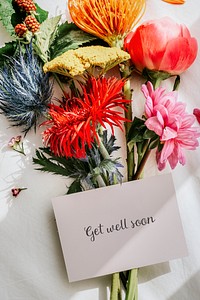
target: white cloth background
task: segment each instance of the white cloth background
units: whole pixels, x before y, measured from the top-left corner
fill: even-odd
[[[21,155],[9,149],[7,145],[10,138],[20,134],[19,129],[11,127],[5,117],[1,115],[0,120],[0,300],[79,300],[83,299],[92,300],[104,300],[108,298],[111,276],[107,276],[90,280],[69,284],[68,281],[53,213],[51,202],[52,197],[63,195],[66,191],[67,180],[61,177],[36,171],[32,163],[32,157],[35,153],[35,149],[42,145],[40,131],[36,134],[32,131],[26,137],[24,141],[26,156]],[[173,174],[181,216],[189,252],[189,256],[184,258],[153,266],[141,268],[139,272],[139,300],[200,300],[200,294],[200,209],[200,149],[187,153],[187,163],[185,167],[179,166],[174,170]],[[157,18],[168,15],[180,23],[185,23],[189,28],[193,36],[197,37],[200,47],[200,19],[199,0],[187,0],[184,5],[176,6],[165,3],[160,0],[147,0],[147,9],[142,21]],[[199,87],[200,77],[200,56],[191,67],[181,77],[181,84],[178,99],[187,103],[188,111],[192,113],[194,107],[200,107]],[[50,1],[38,0],[38,4],[43,8],[49,11],[51,16],[63,13],[63,19],[67,13],[67,6],[65,0]],[[134,80],[134,110],[139,113],[138,103],[143,101],[142,93],[138,91],[141,81]],[[17,198],[13,198],[10,191],[13,186],[28,187]],[[9,40],[9,36],[0,24],[0,46]],[[150,162],[146,171],[146,176],[157,173],[154,162]]]

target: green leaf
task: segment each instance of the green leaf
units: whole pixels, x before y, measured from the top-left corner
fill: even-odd
[[[37,158],[33,158],[33,162],[36,164],[40,165],[41,167],[36,169],[46,172],[50,172],[59,175],[74,178],[85,178],[88,174],[89,170],[88,163],[79,159],[62,157],[56,156],[51,152],[49,148],[38,148],[41,150],[36,150],[36,154]]]
[[[50,158],[48,158],[41,152],[37,150],[36,149],[36,154],[37,158],[33,158],[33,163],[41,166],[40,168],[36,168],[36,170],[39,170],[45,172],[50,172],[59,175],[64,176],[68,176],[68,173],[65,167],[64,168],[61,164],[53,162]]]
[[[146,139],[151,139],[157,137],[156,133],[154,131],[147,129],[146,129],[143,135],[143,138]]]
[[[80,179],[75,180],[70,186],[69,186],[67,194],[70,194],[80,192],[82,191],[82,188]]]
[[[44,10],[36,3],[35,4],[37,9],[36,12],[37,12],[36,16],[35,16],[39,23],[41,23],[45,21],[48,17],[48,13],[49,15],[48,11]]]
[[[93,143],[92,148],[86,147],[86,157],[82,159],[61,157],[54,155],[49,148],[39,148],[39,150],[36,150],[36,156],[33,160],[33,163],[39,165],[37,169],[45,172],[49,172],[63,176],[74,178],[76,182],[71,187],[72,191],[76,188],[76,189],[80,188],[78,181],[83,189],[85,185],[91,188],[96,187],[96,176],[103,176],[108,184],[113,184],[117,182],[121,182],[123,177],[118,168],[123,166],[118,162],[119,158],[111,159],[104,159],[100,153],[98,145],[94,144]],[[107,132],[102,134],[106,140],[110,150],[112,152],[115,147],[114,144],[115,140],[114,136],[107,140]]]
[[[47,19],[42,23],[40,27],[40,31],[35,35],[35,41],[33,45],[34,48],[37,53],[43,61],[43,62],[47,62],[49,59],[49,52],[50,46],[53,42],[56,35],[56,31],[61,18],[61,16],[57,16],[52,18]]]
[[[142,74],[143,77],[149,80],[153,83],[153,85],[155,84],[157,80],[163,80],[167,79],[172,76],[171,74],[163,71],[158,71],[150,70],[146,68],[144,68]]]
[[[23,23],[24,20],[26,16],[26,14],[22,12],[18,13],[19,12],[16,12],[12,14],[11,19],[11,23],[14,28],[17,24],[19,24]]]
[[[137,141],[141,141],[143,139],[143,135],[146,129],[146,126],[144,124],[145,121],[136,117],[135,117],[131,125],[130,129],[128,133],[128,141],[132,140]]]
[[[14,8],[13,10],[12,0],[1,0],[0,3],[0,21],[1,21],[3,25],[11,36],[14,35],[15,35],[14,29],[11,20],[12,16],[15,12]]]
[[[51,59],[52,59],[58,56],[71,49],[77,49],[78,47],[97,39],[96,37],[89,34],[85,32],[80,29],[73,23],[69,23],[66,21],[65,23],[61,24],[58,28],[56,37],[50,48],[51,55]]]
[[[129,152],[133,151],[133,149],[136,143],[134,140],[130,140],[127,144],[128,150]]]
[[[110,155],[115,151],[119,149],[121,148],[119,146],[115,146],[115,143],[116,139],[114,135],[111,135],[109,139],[108,138],[107,130],[104,130],[102,135],[100,134],[99,134],[105,147],[109,154]]]
[[[0,67],[2,67],[6,59],[5,56],[13,56],[15,52],[17,47],[17,42],[15,41],[11,41],[13,42],[9,42],[5,44],[1,49],[0,47]]]
[[[104,169],[110,173],[115,173],[116,169],[117,169],[116,166],[116,162],[110,159],[104,159],[100,165],[100,167]]]
[[[157,147],[159,143],[159,138],[157,135],[156,139],[154,139],[150,142],[149,147],[149,149],[153,149]]]

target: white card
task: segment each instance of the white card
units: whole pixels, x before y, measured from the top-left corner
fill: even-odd
[[[185,256],[187,255],[187,250],[174,188],[172,177],[170,174],[166,174],[139,180],[125,183],[69,195],[59,197],[52,200],[55,215],[69,280],[71,282],[104,275],[116,272],[158,263]]]

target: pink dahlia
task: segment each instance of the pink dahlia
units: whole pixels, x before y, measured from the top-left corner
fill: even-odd
[[[167,160],[173,170],[178,162],[183,165],[184,165],[186,161],[183,149],[194,150],[200,145],[197,139],[200,135],[200,129],[196,127],[192,127],[195,121],[195,115],[189,114],[185,111],[186,105],[182,103],[177,101],[177,92],[166,93],[164,88],[158,88],[154,91],[152,85],[149,81],[147,84],[142,86],[142,91],[146,99],[145,108],[145,114],[147,118],[145,124],[149,130],[153,131],[159,136],[161,145],[161,151],[157,150],[157,155],[156,155],[158,167],[159,170],[163,170],[166,165]]]

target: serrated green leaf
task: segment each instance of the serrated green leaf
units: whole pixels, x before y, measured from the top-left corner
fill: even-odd
[[[68,176],[68,172],[67,171],[61,164],[51,161],[51,159],[47,158],[43,153],[37,150],[36,149],[36,154],[37,158],[33,158],[33,163],[36,164],[40,165],[40,168],[35,169],[38,170],[45,172],[50,172],[59,175],[64,176]]]
[[[39,23],[41,23],[45,21],[48,17],[48,13],[49,15],[48,11],[44,10],[36,3],[35,2],[36,8],[36,12],[37,12],[36,16],[35,16]]]
[[[41,167],[36,169],[41,171],[48,172],[63,176],[74,178],[85,178],[88,174],[89,170],[88,163],[78,159],[74,158],[69,158],[56,156],[51,152],[49,148],[40,148],[40,151],[36,149],[36,158],[33,158],[33,164],[37,164]]]
[[[65,23],[61,24],[58,28],[57,34],[55,39],[51,46],[50,50],[51,54],[51,59],[52,59],[58,56],[71,49],[77,49],[78,47],[97,39],[96,37],[89,34],[85,32],[80,29],[73,23],[69,23],[66,21]]]
[[[57,16],[52,18],[47,19],[42,23],[40,27],[40,31],[35,35],[35,41],[33,44],[34,49],[43,61],[43,62],[47,62],[49,58],[49,52],[50,46],[53,42],[56,35],[56,31],[61,18],[61,16]]]
[[[80,192],[82,191],[81,181],[78,179],[76,180],[69,186],[67,194],[70,194]]]
[[[60,175],[72,178],[79,181],[83,190],[85,187],[92,188],[99,187],[96,179],[98,176],[102,176],[104,181],[108,184],[113,184],[117,182],[121,182],[123,177],[118,168],[123,166],[117,161],[120,159],[116,158],[104,159],[100,153],[98,145],[94,144],[93,143],[92,148],[86,147],[87,156],[83,159],[60,157],[53,154],[49,148],[39,148],[39,150],[36,150],[36,156],[33,160],[34,164],[40,165],[37,169],[45,172],[49,172]],[[114,143],[116,138],[112,137],[108,140],[107,137],[107,132],[102,134],[106,140],[106,146],[110,145],[109,146],[110,151],[115,148]],[[70,188],[78,188],[78,181],[77,184],[74,181],[74,187],[73,186]]]
[[[14,35],[15,35],[14,29],[11,20],[12,16],[15,12],[14,8],[13,10],[12,0],[1,0],[0,3],[0,21],[1,21],[3,25],[11,36]]]
[[[113,161],[110,159],[104,159],[101,164],[100,167],[104,169],[110,173],[115,172],[116,170],[116,168],[115,161]]]
[[[108,140],[107,132],[108,134],[107,130],[104,130],[102,135],[100,134],[99,134],[106,149],[110,156],[114,151],[116,151],[120,149],[120,147],[118,146],[113,145],[115,144],[116,139],[114,135],[111,135],[109,139]]]

